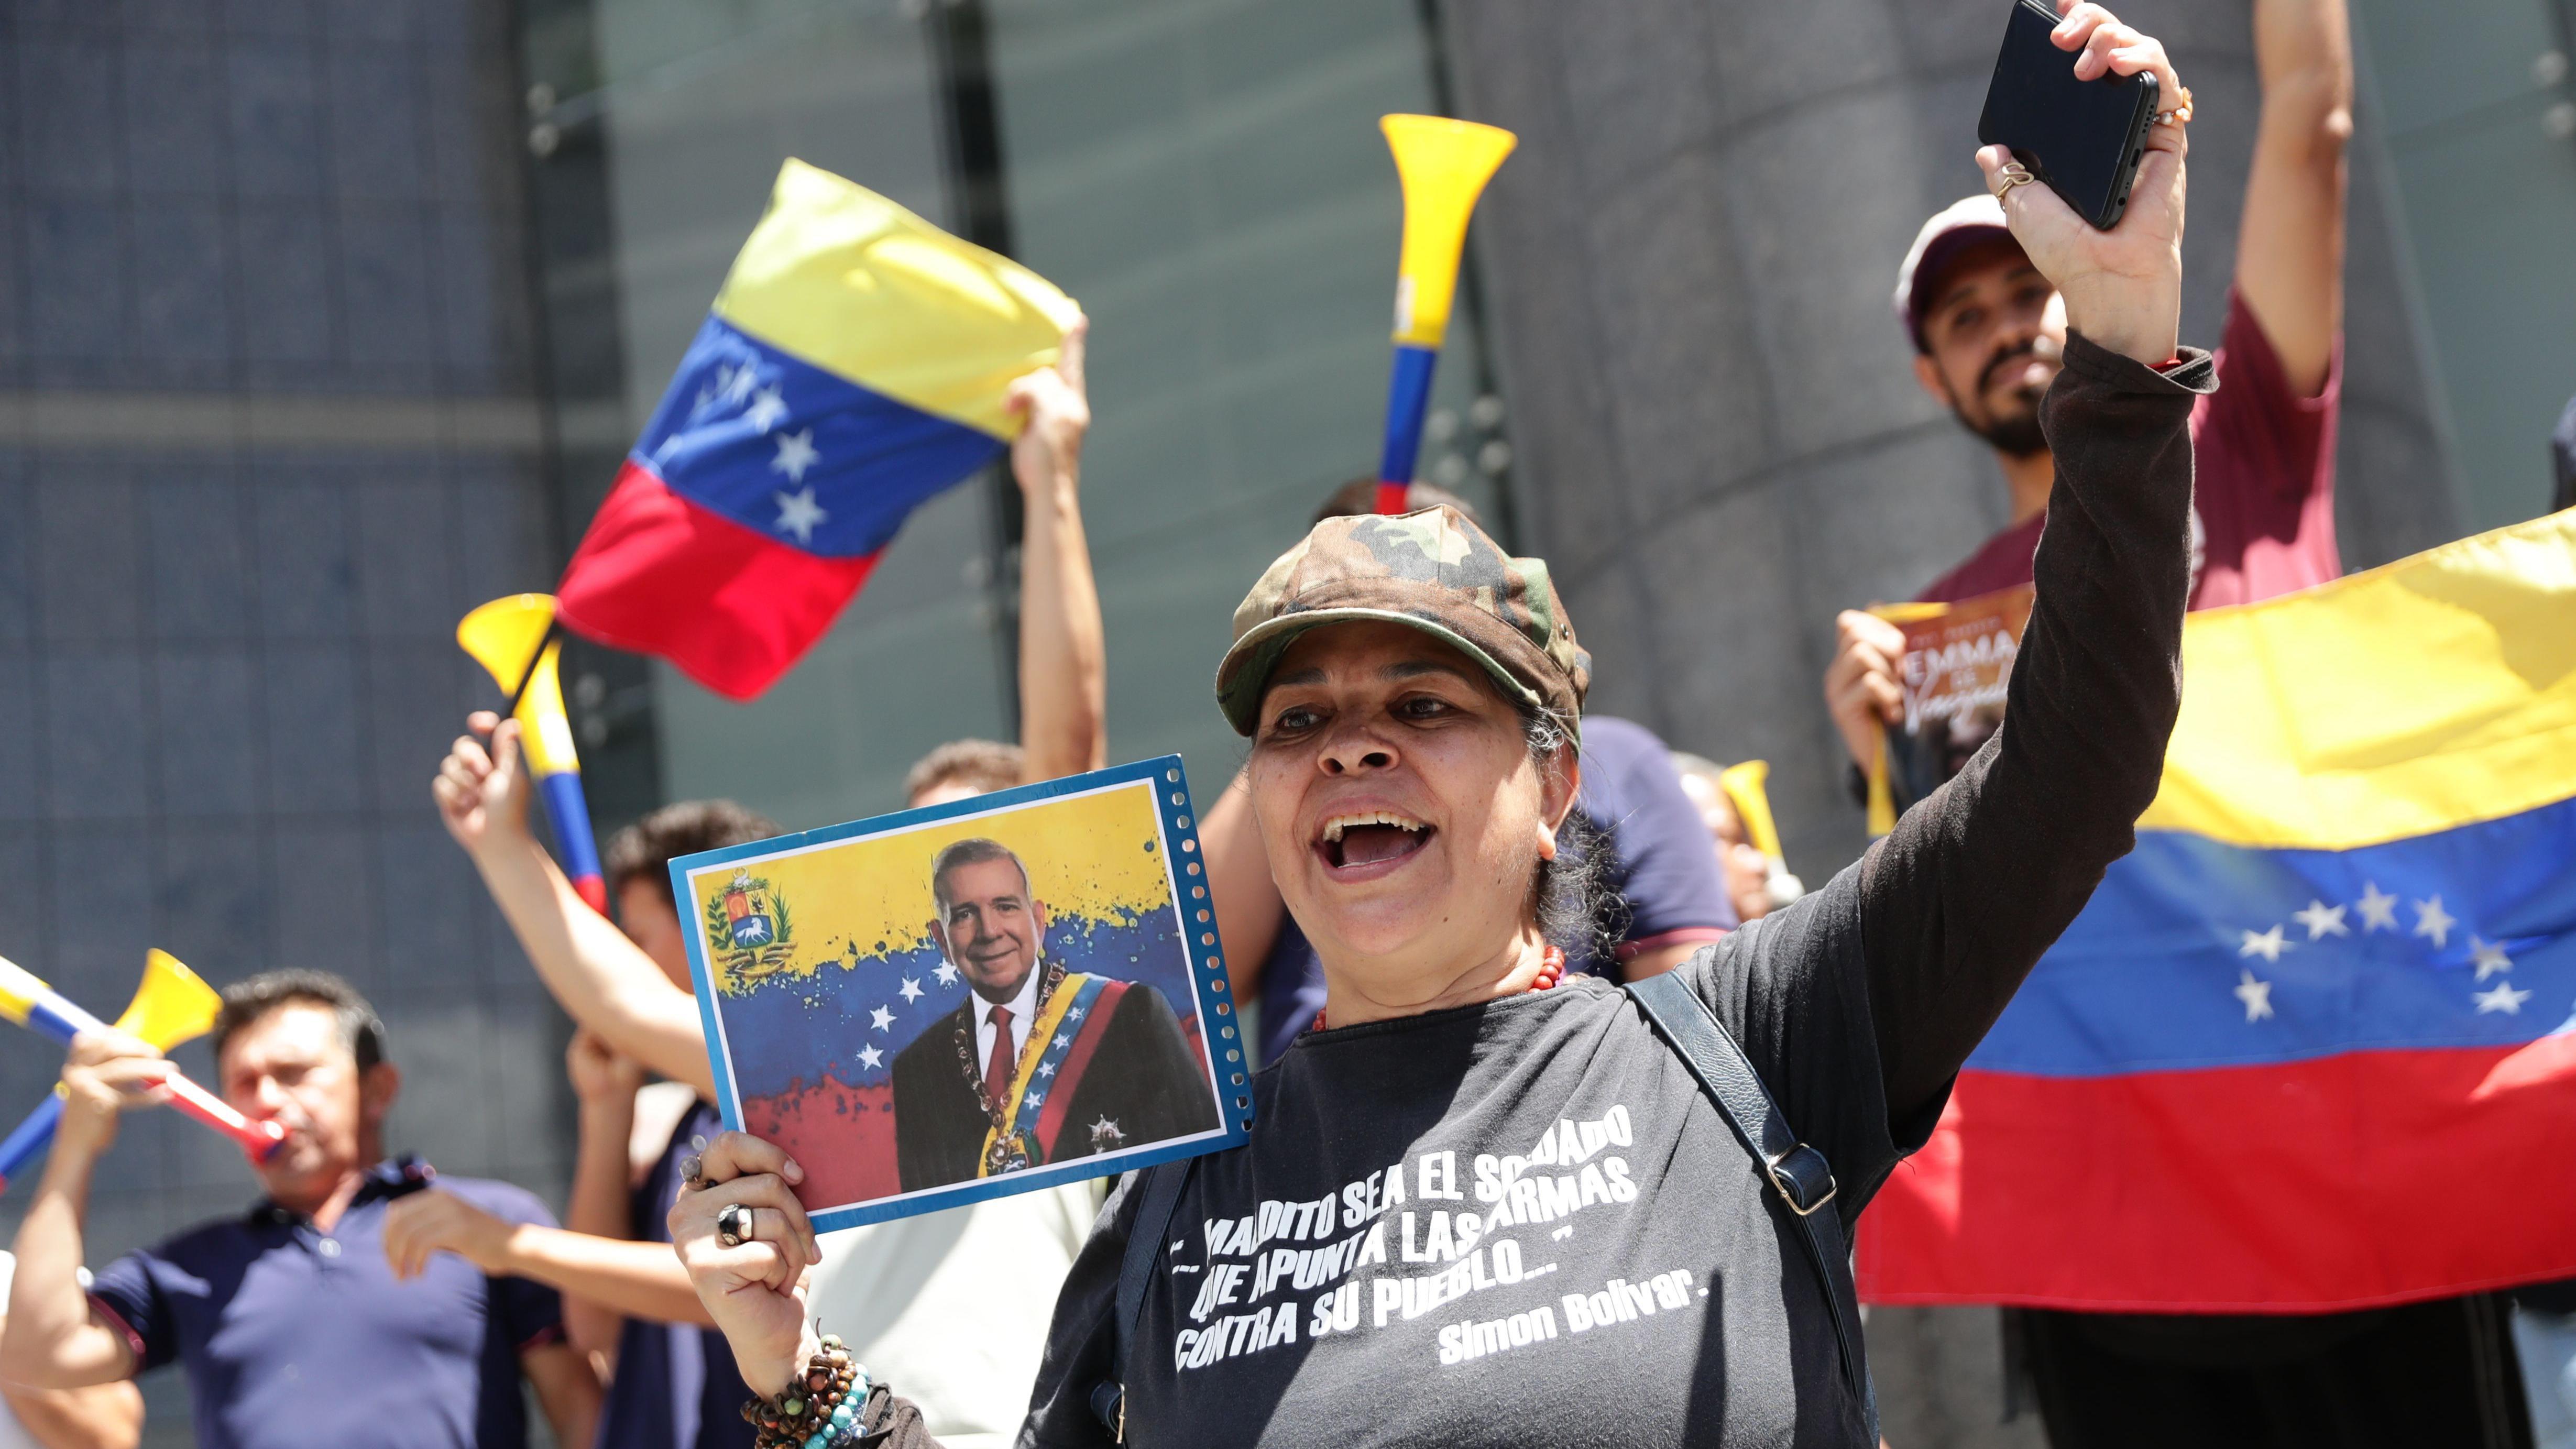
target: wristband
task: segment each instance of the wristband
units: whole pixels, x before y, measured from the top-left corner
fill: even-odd
[[[755,1449],[833,1449],[855,1443],[863,1433],[862,1416],[874,1386],[865,1368],[854,1361],[839,1336],[826,1334],[804,1368],[775,1399],[755,1399],[745,1405],[742,1416],[756,1428]]]

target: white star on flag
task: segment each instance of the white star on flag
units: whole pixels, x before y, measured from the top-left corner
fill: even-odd
[[[759,433],[768,433],[789,411],[778,388],[772,387],[760,390],[744,415]]]
[[[2320,900],[2312,900],[2308,908],[2294,914],[2294,918],[2307,928],[2309,941],[2314,941],[2325,935],[2345,936],[2350,933],[2344,921],[2346,907],[2341,905],[2329,906]]]
[[[830,515],[817,504],[813,487],[806,487],[793,494],[782,491],[773,494],[779,506],[779,514],[774,526],[782,531],[793,532],[801,544],[810,544],[814,527],[826,521]]]
[[[2396,930],[2397,926],[2394,913],[2399,897],[2381,892],[2374,882],[2365,882],[2365,894],[2357,904],[2362,914],[2363,929],[2367,932],[2381,929]]]
[[[887,1008],[881,1006],[870,1011],[872,1030],[889,1030],[893,1022],[893,1013]]]
[[[1033,1107],[1042,1105],[1044,1098],[1044,1089],[1031,1089],[1026,1096],[1026,1105]]]
[[[1084,1015],[1083,1008],[1075,1007],[1068,1010],[1065,1015],[1066,1021],[1077,1021]]]
[[[2260,955],[2269,962],[2277,962],[2283,949],[2292,949],[2284,939],[2284,928],[2277,924],[2265,932],[2259,933],[2248,930],[2242,932],[2243,939],[2240,949],[2240,957]]]
[[[2476,981],[2483,982],[2488,976],[2501,972],[2510,972],[2514,965],[2500,944],[2485,942],[2473,933],[2470,943],[2472,959],[2476,969]]]
[[[710,384],[701,387],[696,397],[694,410],[702,414],[713,401],[730,393],[735,373],[734,367],[730,364],[719,364]]]
[[[2456,919],[2444,910],[2441,898],[2438,894],[2426,901],[2417,902],[2418,922],[2412,934],[2430,938],[2438,949],[2446,945],[2448,930],[2456,923]]]
[[[862,1068],[874,1070],[883,1062],[883,1052],[871,1045],[863,1046],[858,1055]]]
[[[1042,1078],[1051,1077],[1057,1071],[1054,1063],[1049,1062],[1041,1064],[1037,1071],[1037,1075]]]
[[[2479,1014],[2497,1013],[2518,1014],[2521,1004],[2530,998],[2532,990],[2515,990],[2508,981],[2484,993],[2472,993]]]
[[[954,965],[943,961],[933,974],[941,986],[954,986],[959,978],[959,972]]]
[[[808,428],[792,434],[780,434],[777,438],[777,453],[770,466],[772,470],[787,474],[792,482],[800,483],[806,469],[819,460],[819,452],[812,443],[812,429]]]
[[[2269,1000],[2271,983],[2256,979],[2249,969],[2240,968],[2240,985],[2232,993],[2244,1003],[2247,1023],[2275,1016]]]
[[[898,992],[909,1003],[917,1001],[925,994],[916,978],[904,977]]]

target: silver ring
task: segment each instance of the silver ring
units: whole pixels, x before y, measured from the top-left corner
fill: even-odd
[[[703,1172],[703,1157],[699,1154],[693,1153],[682,1159],[678,1166],[683,1189],[690,1191],[700,1191],[711,1185]]]
[[[740,1203],[728,1203],[719,1209],[716,1220],[717,1233],[720,1244],[726,1248],[736,1248],[755,1238],[751,1209]]]

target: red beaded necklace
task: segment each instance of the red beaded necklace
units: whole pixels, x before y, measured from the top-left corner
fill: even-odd
[[[1564,975],[1565,953],[1558,945],[1550,944],[1544,947],[1539,971],[1526,991],[1533,992],[1549,990],[1558,985]],[[1325,1011],[1319,1009],[1310,1029],[1318,1032],[1328,1030]]]

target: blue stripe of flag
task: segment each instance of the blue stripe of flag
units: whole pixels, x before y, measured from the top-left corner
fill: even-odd
[[[889,543],[912,508],[994,460],[1006,443],[979,429],[935,416],[792,357],[711,315],[702,325],[631,456],[678,494],[764,537],[824,558],[854,558],[875,554]]]
[[[2113,866],[2089,905],[2038,967],[1968,1063],[1974,1069],[2068,1077],[2295,1062],[2359,1050],[2514,1046],[2576,1027],[2576,799],[2528,812],[2416,838],[2345,851],[2246,849],[2178,832],[2142,832],[2135,852]]]

